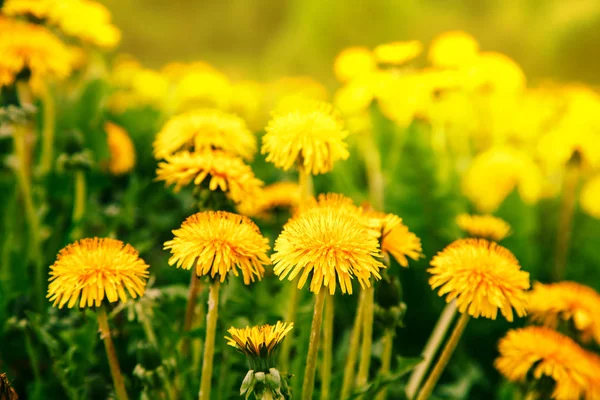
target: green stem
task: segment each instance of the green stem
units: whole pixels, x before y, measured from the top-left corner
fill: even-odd
[[[207,321],[204,349],[204,356],[202,365],[201,380],[201,384],[199,394],[199,400],[209,400],[210,396],[212,379],[213,362],[215,346],[215,339],[218,315],[219,293],[220,284],[219,281],[214,281],[210,286],[208,302]]]
[[[392,353],[393,349],[394,329],[386,329],[382,340],[383,344],[382,359],[379,374],[383,377],[387,376],[390,372]],[[387,387],[384,387],[376,397],[376,400],[385,400],[387,395]]]
[[[54,142],[56,118],[55,102],[50,89],[46,84],[44,84],[41,92],[41,96],[43,105],[43,117],[42,140],[42,151],[40,161],[40,172],[41,176],[47,175],[52,169],[54,158]]]
[[[427,370],[439,348],[453,320],[457,310],[455,301],[454,300],[446,305],[435,326],[426,344],[422,354],[423,359],[413,371],[411,376],[407,384],[406,389],[407,398],[412,399],[415,395]]]
[[[114,344],[112,340],[108,319],[104,305],[96,308],[96,312],[98,321],[100,334],[105,346],[107,356],[109,363],[110,370],[114,385],[117,399],[120,400],[128,400],[128,396],[125,387],[124,379],[120,368]]]
[[[344,373],[342,387],[340,396],[341,400],[346,400],[349,396],[352,390],[354,382],[356,360],[358,356],[358,351],[361,332],[364,306],[364,301],[365,291],[361,289],[353,327],[350,336],[348,352],[344,369]]]
[[[445,345],[439,359],[424,384],[416,400],[427,400],[431,395],[436,384],[449,361],[459,341],[470,318],[468,313],[463,313],[455,326],[449,339]]]
[[[372,286],[364,289],[365,293],[363,300],[364,303],[363,308],[362,331],[361,356],[356,381],[356,385],[359,387],[366,385],[368,381],[371,355],[372,345],[373,317],[374,289]]]
[[[580,179],[580,168],[578,164],[572,165],[568,164],[566,168],[563,185],[563,193],[561,201],[556,246],[555,264],[553,274],[553,280],[558,281],[563,280],[565,272],[572,231],[573,219],[575,210],[577,189]]]
[[[159,350],[158,341],[152,325],[149,319],[145,313],[142,307],[140,306],[137,313],[138,319],[141,323],[149,344],[156,350]]]
[[[183,329],[184,334],[181,347],[181,353],[184,358],[189,357],[190,338],[187,334],[190,330],[193,324],[195,317],[195,312],[197,300],[199,294],[200,286],[200,281],[196,274],[195,270],[192,268],[190,282],[188,294],[188,299],[186,309],[184,322]]]
[[[312,175],[308,172],[304,172],[303,170],[299,170],[299,184],[301,192],[301,198],[303,202],[314,196],[314,188],[313,184]]]
[[[384,179],[381,167],[381,160],[380,153],[375,142],[374,133],[370,131],[365,133],[361,136],[362,140],[362,154],[365,162],[367,178],[368,182],[369,198],[373,209],[380,211],[384,210]]]
[[[292,284],[288,285],[289,291],[287,310],[285,317],[285,322],[294,322],[296,317],[301,291],[296,288],[295,280]],[[282,371],[289,372],[290,354],[293,340],[284,340],[281,347],[280,358],[280,365]]]
[[[82,236],[81,220],[82,221],[86,206],[86,182],[85,171],[80,169],[75,172],[74,181],[75,179],[74,198],[74,203],[72,216],[73,230],[71,234],[72,239],[75,240],[80,239]]]
[[[326,291],[322,287],[316,295],[315,300],[313,317],[310,336],[309,345],[303,382],[302,393],[301,400],[312,400],[315,380],[315,377],[320,334],[323,317],[323,313]]]
[[[335,304],[335,299],[333,295],[326,296],[325,305],[323,328],[322,364],[321,369],[321,400],[328,400],[330,396],[330,391],[332,371],[333,343],[334,306]]]

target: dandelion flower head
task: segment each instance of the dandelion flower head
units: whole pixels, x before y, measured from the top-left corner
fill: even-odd
[[[240,329],[232,327],[228,330],[229,336],[224,337],[228,340],[227,344],[235,348],[250,359],[253,367],[262,366],[264,371],[268,371],[268,369],[274,367],[274,357],[279,344],[283,341],[285,337],[294,327],[294,323],[283,323],[279,321],[274,325],[268,324]]]
[[[334,72],[337,79],[341,82],[348,82],[353,80],[356,78],[369,74],[377,69],[377,65],[373,54],[367,47],[351,47],[344,50],[338,54],[334,62]]]
[[[265,219],[269,219],[271,212],[275,209],[293,209],[299,206],[301,199],[301,191],[299,185],[293,182],[278,182],[264,187],[256,201],[250,202],[241,202],[240,209],[241,213],[248,216]]]
[[[412,60],[421,54],[423,47],[422,42],[415,40],[411,40],[411,41],[387,43],[378,45],[373,52],[377,63],[389,65],[401,65]]]
[[[112,303],[119,300],[127,302],[127,292],[133,298],[144,295],[149,266],[140,258],[138,253],[133,247],[118,240],[106,238],[90,238],[81,240],[69,245],[60,251],[55,262],[50,268],[50,281],[47,298],[60,308],[66,304],[70,309],[79,302],[79,307],[85,307],[100,306],[105,298]]]
[[[384,254],[391,254],[402,267],[408,267],[408,257],[415,261],[423,257],[421,241],[414,233],[410,232],[408,228],[397,215],[371,211],[367,213],[367,217],[374,218],[378,221],[378,229],[380,237],[381,249]]]
[[[509,224],[500,218],[489,215],[477,215],[461,214],[456,217],[456,222],[460,229],[466,233],[471,237],[488,239],[495,241],[500,241],[510,235],[511,228]]]
[[[110,157],[108,165],[109,172],[114,175],[121,175],[132,171],[135,166],[136,158],[135,148],[131,139],[127,133],[122,127],[110,122],[106,122],[104,127],[107,134],[108,145],[110,153]]]
[[[472,62],[478,54],[479,50],[479,44],[472,36],[467,33],[460,31],[450,31],[440,35],[434,39],[430,47],[428,57],[432,64],[439,67],[458,67]]]

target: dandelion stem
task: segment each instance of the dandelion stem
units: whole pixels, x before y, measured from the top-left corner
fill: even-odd
[[[334,309],[335,299],[333,295],[326,296],[325,305],[323,328],[322,362],[321,371],[321,400],[328,400],[330,397],[330,390],[332,370],[333,336]]]
[[[369,197],[372,208],[381,212],[384,208],[384,179],[381,167],[381,159],[379,151],[376,144],[373,132],[370,131],[361,136],[363,138],[362,153],[365,164],[368,183]]]
[[[406,392],[408,399],[412,399],[415,395],[420,384],[444,338],[453,320],[457,309],[455,300],[447,304],[439,318],[426,344],[422,354],[423,359],[414,370],[406,386]]]
[[[183,357],[187,357],[189,353],[190,339],[188,335],[186,335],[190,330],[193,324],[194,320],[195,309],[199,292],[200,287],[200,283],[199,279],[196,274],[195,270],[191,270],[191,277],[188,294],[188,299],[186,309],[184,322],[183,329],[184,335],[181,348],[181,353]]]
[[[383,343],[382,359],[379,374],[384,377],[389,374],[390,370],[393,347],[394,333],[395,335],[394,329],[386,329],[382,339]],[[376,397],[376,400],[385,400],[387,393],[387,387],[384,387]]]
[[[372,345],[373,315],[374,291],[373,287],[364,288],[365,293],[363,299],[362,337],[361,350],[361,356],[356,381],[356,385],[359,387],[366,385],[368,381],[371,355]]]
[[[574,163],[569,163],[566,168],[563,184],[563,193],[561,201],[556,246],[555,263],[553,277],[555,281],[561,281],[564,277],[570,244],[575,207],[577,190],[580,179],[580,169],[578,164]]]
[[[85,212],[86,202],[86,184],[85,171],[80,169],[75,172],[74,204],[72,217],[72,221],[74,228],[71,234],[73,240],[81,238],[82,234],[82,230],[80,225]]]
[[[56,118],[55,101],[50,89],[47,84],[44,84],[41,91],[41,95],[43,106],[42,150],[40,161],[40,172],[41,176],[47,175],[52,169],[54,157],[54,142]]]
[[[319,346],[319,341],[322,322],[324,305],[326,294],[326,289],[321,288],[316,295],[315,300],[313,317],[310,336],[309,345],[302,389],[302,400],[312,400],[315,380],[317,357]]]
[[[350,337],[344,372],[342,387],[340,396],[341,400],[346,400],[349,396],[353,387],[355,372],[355,366],[358,354],[359,342],[361,333],[364,304],[364,300],[363,299],[366,291],[362,290],[360,292],[358,304],[353,327],[351,332]]]
[[[314,190],[312,176],[309,172],[299,171],[299,184],[301,192],[301,198],[303,202],[307,200],[314,195]]]
[[[96,308],[96,311],[101,339],[103,340],[109,364],[117,399],[120,400],[128,400],[128,396],[125,387],[124,379],[120,368],[115,348],[112,339],[106,311],[104,305]]]
[[[208,302],[207,320],[203,359],[201,377],[201,384],[199,394],[199,400],[210,400],[214,351],[218,314],[219,294],[220,284],[218,281],[214,281],[210,286]]]
[[[416,400],[425,400],[429,398],[442,373],[449,361],[460,339],[469,320],[470,316],[466,312],[461,315],[444,347],[439,359],[424,384]]]

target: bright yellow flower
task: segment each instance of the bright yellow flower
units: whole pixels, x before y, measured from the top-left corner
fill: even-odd
[[[347,159],[349,154],[345,140],[348,134],[344,127],[341,119],[330,104],[306,99],[295,98],[281,104],[266,128],[266,132],[263,138],[262,153],[267,155],[266,160],[287,171],[296,164],[300,169],[315,175],[331,171],[334,161]]]
[[[168,261],[169,265],[188,270],[195,266],[197,276],[209,276],[214,279],[219,279],[222,283],[230,272],[237,277],[241,271],[244,283],[247,285],[262,278],[265,272],[263,265],[270,264],[267,252],[269,248],[268,240],[262,236],[257,226],[247,217],[223,211],[210,211],[197,213],[187,218],[179,229],[173,230],[174,239],[166,242],[163,248],[171,251],[172,255]]]
[[[430,84],[420,76],[416,74],[410,74],[400,75],[389,73],[381,73],[378,77],[378,81],[376,85],[376,96],[381,112],[387,117],[403,128],[411,124],[417,114],[421,111],[429,104],[430,90]]]
[[[317,294],[323,286],[329,289],[329,294],[334,294],[338,280],[342,292],[352,294],[352,285],[351,280],[355,277],[363,288],[371,285],[370,278],[380,279],[379,269],[385,266],[374,257],[380,257],[377,239],[371,236],[368,231],[355,216],[348,214],[344,208],[319,207],[299,213],[287,223],[275,243],[275,253],[270,257],[274,264],[274,272],[281,280],[287,277],[291,281],[300,274],[297,286],[300,290],[312,274],[310,290]]]
[[[126,289],[131,297],[135,298],[144,294],[149,266],[140,258],[138,253],[133,247],[118,240],[103,238],[90,238],[81,240],[69,245],[60,251],[55,262],[50,268],[50,281],[47,298],[60,308],[66,304],[70,309],[79,301],[79,307],[85,307],[100,306],[105,297],[112,303],[118,300],[127,301]]]
[[[542,186],[542,177],[540,169],[530,157],[524,152],[506,147],[494,147],[478,155],[473,161],[463,178],[463,192],[475,205],[480,212],[494,212],[509,194],[516,188],[524,202],[530,204],[535,202],[540,198]]]
[[[539,380],[545,377],[549,377],[556,383],[551,397],[558,400],[570,400],[584,397],[590,400],[597,399],[600,392],[600,359],[595,355],[584,350],[571,339],[546,327],[528,327],[509,331],[505,337],[501,339],[498,346],[500,355],[495,361],[494,365],[505,377],[512,381],[525,383],[528,379],[533,378]]]
[[[370,213],[370,215],[376,215],[381,224],[380,235],[381,249],[384,254],[390,253],[402,267],[408,267],[408,257],[416,261],[423,256],[421,241],[414,233],[410,232],[407,226],[403,224],[402,219],[394,214],[376,213]]]
[[[377,66],[373,53],[367,47],[351,47],[344,50],[338,54],[334,62],[334,72],[337,79],[341,82],[348,82],[354,79],[370,73],[376,70]]]
[[[521,269],[517,260],[509,250],[485,239],[461,239],[452,243],[434,257],[431,262],[432,267],[428,271],[432,276],[428,282],[433,289],[440,287],[438,294],[442,296],[448,294],[445,301],[449,302],[456,298],[458,308],[461,313],[467,312],[474,317],[496,318],[498,309],[508,321],[513,322],[513,307],[519,317],[526,315],[525,305],[526,291],[530,286],[529,274]]]
[[[158,164],[157,181],[165,181],[166,185],[175,185],[174,191],[178,191],[183,187],[193,182],[194,185],[205,185],[212,191],[221,190],[235,203],[249,202],[256,201],[261,192],[263,182],[256,178],[250,166],[246,165],[240,158],[219,150],[194,152],[183,151],[167,158]]]
[[[433,41],[430,47],[428,58],[434,66],[445,67],[456,67],[471,63],[475,58],[479,51],[479,45],[475,39],[470,35],[461,31],[450,31],[437,36]]]
[[[597,219],[600,219],[600,175],[598,175],[586,182],[581,192],[580,198],[580,202],[582,210],[591,216]]]
[[[155,159],[165,158],[181,150],[193,149],[197,152],[212,149],[220,149],[239,156],[247,160],[251,160],[256,152],[256,137],[248,128],[243,120],[235,115],[212,109],[200,109],[176,116],[168,120],[157,135],[153,144]]]
[[[591,288],[574,282],[563,281],[558,283],[548,284],[534,283],[533,290],[528,294],[527,311],[533,321],[541,323],[552,328],[557,328],[560,320],[572,321],[575,328],[581,332],[582,339],[587,342],[593,338],[600,345],[600,295]]]
[[[456,217],[457,226],[471,237],[488,239],[495,241],[500,241],[510,235],[511,228],[508,223],[501,219],[490,215],[475,215],[461,214]]]
[[[34,84],[53,78],[60,79],[66,78],[71,72],[72,54],[66,45],[62,42],[45,27],[6,18],[0,15],[0,54],[0,87],[13,84],[18,74],[25,69],[29,70],[31,74],[30,82]]]
[[[121,175],[130,172],[135,167],[136,157],[135,149],[134,145],[126,131],[121,127],[110,122],[106,122],[104,128],[107,134],[108,145],[110,153],[108,168],[111,174],[116,175]]]
[[[421,54],[423,47],[422,43],[416,40],[410,40],[412,41],[386,43],[378,45],[373,51],[376,61],[381,64],[394,65],[401,65],[412,60]]]
[[[291,182],[279,182],[267,186],[262,190],[260,196],[253,202],[243,202],[240,206],[240,212],[245,215],[265,219],[270,219],[270,213],[275,209],[292,209],[298,206],[301,200],[301,192],[298,184]]]
[[[227,344],[235,348],[252,360],[261,359],[266,361],[266,371],[270,368],[274,367],[274,358],[278,346],[289,332],[293,329],[294,323],[283,323],[279,321],[274,325],[267,324],[260,326],[248,327],[241,329],[231,327],[227,332],[231,335],[224,337],[228,340]]]
[[[96,1],[82,0],[7,0],[2,10],[8,15],[31,15],[38,19],[46,20],[51,25],[55,26],[65,34],[100,47],[109,48],[115,47],[120,41],[120,31],[110,22],[111,16],[107,8]]]

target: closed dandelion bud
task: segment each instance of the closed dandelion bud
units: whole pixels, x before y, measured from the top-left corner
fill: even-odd
[[[255,382],[254,370],[249,370],[244,379],[240,388],[240,395],[242,395],[248,391],[253,385],[254,380]]]

